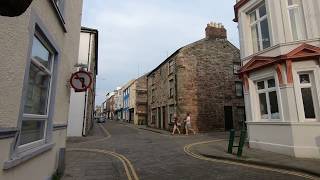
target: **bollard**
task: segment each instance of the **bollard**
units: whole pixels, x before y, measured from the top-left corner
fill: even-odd
[[[241,157],[242,155],[243,147],[245,142],[246,136],[246,131],[247,130],[243,129],[241,131],[239,143],[237,154],[238,157]]]
[[[235,130],[233,129],[230,130],[229,142],[228,149],[228,153],[232,154],[232,150],[234,142],[235,134]]]

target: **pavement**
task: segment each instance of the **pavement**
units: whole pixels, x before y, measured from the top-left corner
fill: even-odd
[[[252,164],[248,163],[223,160],[211,157],[215,144],[219,144],[223,147],[223,142],[228,134],[222,132],[190,135],[189,136],[179,135],[172,136],[167,132],[158,131],[141,126],[136,126],[129,124],[125,124],[113,121],[108,121],[103,124],[96,124],[90,137],[72,138],[67,141],[66,168],[63,180],[94,180],[103,179],[156,180],[195,180],[228,179],[232,180],[237,179],[260,179],[264,180],[277,179],[283,180],[290,179],[317,179],[318,177],[313,176],[308,173],[298,171]]]

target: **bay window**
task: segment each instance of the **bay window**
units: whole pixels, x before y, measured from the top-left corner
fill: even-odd
[[[304,26],[302,4],[301,5],[301,0],[288,0],[288,9],[289,19],[291,30],[293,40],[302,40],[306,38],[306,34]]]
[[[304,115],[305,119],[315,119],[316,117],[315,108],[316,94],[314,87],[313,77],[311,73],[300,73],[299,76],[299,86],[301,94],[302,102],[304,111]]]
[[[252,44],[254,53],[262,50],[266,48],[270,47],[271,43],[270,39],[269,26],[268,21],[267,10],[264,2],[263,4],[259,6],[254,10],[249,13],[250,22],[251,34]]]
[[[51,87],[53,68],[54,53],[49,47],[49,46],[37,32],[33,38],[31,57],[31,60],[28,77],[27,88],[26,86],[27,92],[24,105],[22,118],[21,129],[18,143],[20,147],[25,146],[29,147],[36,144],[40,144],[45,142],[48,120],[49,106]]]
[[[269,79],[256,82],[258,98],[260,111],[260,115],[261,119],[265,120],[280,119],[279,112],[278,104],[278,100],[277,96],[275,79],[273,78]]]

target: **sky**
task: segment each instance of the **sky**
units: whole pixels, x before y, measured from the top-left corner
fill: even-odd
[[[228,40],[239,48],[237,24],[232,21],[234,17],[233,6],[236,0],[132,0],[84,0],[82,16],[82,26],[98,29],[99,33],[98,66],[96,105],[101,105],[106,97],[106,93],[111,91],[123,85],[130,80],[138,77],[152,70],[156,67],[175,51],[181,47],[205,37],[205,26],[211,21],[223,24],[227,30]]]

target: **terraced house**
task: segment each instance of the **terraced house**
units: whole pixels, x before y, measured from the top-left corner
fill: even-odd
[[[185,118],[187,113],[191,112],[191,125],[198,131],[206,131],[219,129],[226,130],[233,128],[239,128],[244,121],[244,108],[242,88],[242,83],[237,74],[237,71],[240,67],[240,57],[239,50],[228,41],[226,29],[220,24],[214,23],[209,23],[206,28],[206,37],[200,40],[185,46],[179,49],[170,56],[162,63],[148,74],[148,125],[152,127],[164,129],[170,129],[170,125],[173,121],[173,114],[176,112],[181,122]]]
[[[319,66],[320,56],[320,26],[319,22],[320,12],[320,0],[238,0],[234,7],[235,11],[235,17],[234,21],[238,23],[239,27],[241,50],[241,58],[243,66],[240,71],[244,82],[245,100],[250,147],[266,150],[298,157],[320,158],[320,111],[319,104],[320,96],[319,92],[320,86],[320,70]]]
[[[28,1],[11,1],[1,2],[0,14],[3,15],[9,12],[9,16],[0,16],[0,55],[1,63],[0,80],[1,84],[0,93],[0,179],[13,180],[20,180],[27,179],[38,180],[49,179],[58,169],[61,173],[62,156],[65,145],[68,116],[70,89],[68,82],[78,58],[82,4],[82,0],[71,1],[63,0],[30,0]],[[18,9],[27,5],[24,12],[11,14],[7,9]]]

